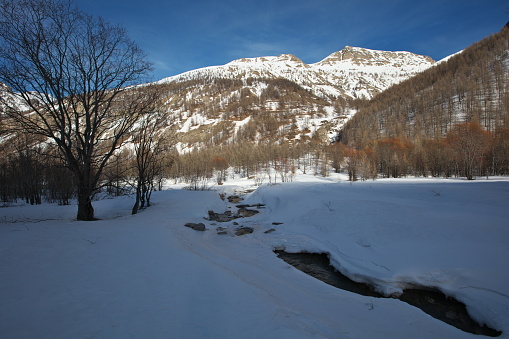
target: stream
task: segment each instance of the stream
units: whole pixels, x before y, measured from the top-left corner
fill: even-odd
[[[466,332],[493,337],[500,336],[502,332],[496,330],[482,324],[482,326],[472,319],[468,313],[464,304],[452,297],[446,295],[438,289],[421,286],[414,286],[411,288],[405,289],[401,295],[394,297],[420,309],[431,316],[446,323]],[[354,293],[366,296],[381,298],[389,298],[379,293],[370,285],[363,283],[355,282],[335,269],[330,263],[329,258],[327,253],[289,253],[282,250],[275,250],[276,255],[289,264],[309,275],[335,287]]]

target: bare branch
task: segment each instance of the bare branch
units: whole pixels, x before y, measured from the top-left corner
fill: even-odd
[[[54,0],[1,0],[0,5],[0,80],[13,88],[28,109],[22,110],[12,107],[5,113],[26,132],[46,137],[54,142],[77,179],[79,204],[78,219],[93,220],[93,211],[90,198],[97,186],[100,175],[110,157],[123,143],[138,119],[150,110],[155,97],[147,91],[135,91],[128,88],[143,79],[152,67],[145,59],[145,55],[120,26],[114,26],[102,19],[85,14],[66,1]]]

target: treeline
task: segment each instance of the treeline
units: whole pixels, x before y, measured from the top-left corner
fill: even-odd
[[[196,151],[191,153],[178,155],[174,158],[174,162],[170,177],[177,182],[189,183],[189,187],[193,189],[201,189],[208,185],[209,178],[215,178],[217,184],[221,184],[229,179],[228,175],[233,175],[244,178],[250,178],[259,184],[263,183],[286,182],[292,180],[298,169],[304,172],[311,172],[316,174],[323,173],[322,169],[328,168],[326,157],[321,156],[318,145],[311,143],[288,144],[264,143],[256,144],[245,142],[241,143],[231,144]]]
[[[229,179],[228,170],[231,166],[233,173],[242,177],[249,177],[260,182],[271,182],[290,181],[297,167],[311,168],[312,161],[305,162],[301,149],[284,146],[265,145],[257,147],[246,144],[234,146],[213,148],[180,155],[173,152],[164,152],[158,155],[160,160],[151,159],[138,186],[137,166],[144,161],[143,157],[138,157],[131,151],[125,150],[113,156],[102,177],[100,188],[96,193],[102,192],[114,196],[133,194],[141,200],[137,209],[141,209],[150,204],[150,196],[153,190],[161,190],[165,179],[187,183],[189,188],[195,190],[208,188],[210,179],[214,178],[217,184],[221,184]],[[0,161],[0,199],[3,204],[21,201],[30,204],[40,204],[44,202],[57,203],[61,205],[70,204],[76,196],[75,183],[73,176],[64,163],[41,148],[35,146],[14,152]]]
[[[350,146],[340,142],[329,144],[316,140],[299,143],[263,143],[255,144],[247,142],[212,147],[181,155],[176,155],[170,175],[174,180],[188,182],[193,189],[203,188],[211,177],[216,177],[218,185],[227,179],[226,168],[232,168],[230,172],[242,177],[250,177],[260,182],[290,181],[297,170],[304,173],[322,176],[328,176],[331,171],[348,173],[350,181],[374,179],[381,177],[429,176],[436,177],[464,177],[470,180],[480,176],[509,175],[509,128],[500,128],[493,132],[486,131],[479,123],[472,122],[456,125],[443,138],[421,140],[416,143],[407,138],[389,137],[370,142],[361,148]]]
[[[328,175],[330,156],[318,144],[310,143],[290,144],[264,143],[256,144],[245,142],[206,148],[179,155],[173,148],[168,147],[167,139],[159,135],[151,141],[148,132],[146,136],[139,136],[133,146],[119,151],[111,159],[103,172],[100,186],[96,193],[102,192],[114,196],[132,194],[141,201],[137,206],[136,211],[149,205],[152,191],[162,189],[165,180],[187,183],[189,188],[195,190],[208,188],[211,177],[219,185],[230,179],[230,175],[252,179],[259,184],[291,181],[297,170],[318,175]],[[40,204],[44,201],[67,205],[76,197],[75,182],[72,174],[67,168],[65,162],[48,150],[49,146],[32,142],[25,144],[14,150],[0,160],[0,198],[2,203],[10,203],[20,200],[32,204]]]
[[[77,197],[76,179],[68,164],[57,151],[53,144],[26,134],[12,134],[3,134],[4,141],[0,146],[0,203],[7,204],[21,201],[32,205],[47,202],[65,205],[72,203]],[[129,147],[125,147],[114,153],[103,170],[99,184],[94,194],[104,193],[113,196],[129,194],[134,194],[136,202],[133,213],[150,205],[150,198],[153,191],[162,189],[163,180],[170,177],[173,160],[175,156],[167,135],[160,132],[159,127],[162,120],[150,119],[140,121],[140,130],[133,136]]]
[[[431,139],[439,140],[458,124],[469,122],[476,122],[489,132],[495,133],[499,128],[509,128],[509,27],[506,26],[498,33],[482,40],[444,62],[433,67],[410,79],[390,88],[359,107],[358,113],[346,124],[340,137],[341,141],[352,146],[363,147],[373,141],[386,138],[395,138],[408,139],[417,144],[422,140]]]
[[[54,202],[62,205],[69,204],[75,193],[75,182],[71,172],[66,168],[65,164],[57,155],[54,150],[50,150],[46,148],[41,144],[35,143],[34,140],[25,135],[15,135],[10,138],[9,142],[3,142],[1,151],[2,155],[0,162],[0,198],[2,203],[12,202],[21,199],[30,204],[41,204],[43,201]]]
[[[298,143],[260,143],[242,142],[211,147],[180,154],[170,147],[167,139],[160,135],[153,139],[150,132],[140,136],[132,147],[121,150],[113,156],[103,174],[100,189],[96,193],[103,192],[113,195],[134,194],[141,202],[135,206],[139,209],[149,205],[152,191],[162,189],[165,180],[186,183],[188,188],[195,190],[207,189],[212,178],[218,186],[229,180],[233,176],[252,179],[256,184],[292,181],[297,171],[320,176],[328,176],[331,171],[347,173],[350,181],[374,179],[381,177],[427,176],[438,177],[465,177],[470,180],[480,176],[509,175],[509,129],[500,128],[493,132],[486,131],[479,123],[472,122],[458,125],[450,130],[443,138],[422,140],[417,144],[406,138],[389,137],[376,140],[359,149],[340,142],[328,145],[317,141]],[[0,160],[0,198],[3,203],[13,202],[19,199],[31,204],[39,204],[45,201],[68,205],[76,195],[74,178],[64,162],[47,148],[19,137],[11,152]]]
[[[363,148],[348,146],[340,142],[330,146],[334,151],[336,161],[332,165],[338,170],[342,168],[348,171],[350,180],[363,179],[374,179],[379,176],[396,178],[411,175],[417,176],[448,177],[465,177],[470,180],[480,176],[499,175],[509,175],[509,128],[500,128],[493,132],[486,131],[478,122],[470,122],[457,125],[450,130],[444,138],[426,139],[413,142],[407,138],[391,137],[381,138],[368,143]]]

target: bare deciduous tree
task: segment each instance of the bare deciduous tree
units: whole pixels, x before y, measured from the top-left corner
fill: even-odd
[[[475,175],[479,173],[485,159],[485,155],[489,152],[492,140],[488,131],[484,130],[480,124],[476,122],[471,122],[458,125],[448,133],[447,138],[448,146],[452,150],[453,158],[457,163],[458,169],[461,175],[463,175],[469,180],[473,180]]]
[[[132,214],[136,214],[139,209],[150,206],[150,197],[155,185],[155,180],[156,176],[161,175],[163,170],[164,149],[170,142],[161,135],[161,128],[166,121],[166,117],[158,112],[149,116],[143,117],[139,122],[139,126],[133,136],[134,158],[136,177],[136,190],[135,203],[132,209]]]
[[[19,93],[19,98],[28,109],[21,111],[12,106],[5,111],[24,131],[41,136],[56,146],[75,176],[77,185],[78,207],[77,220],[94,220],[92,197],[97,188],[102,171],[114,151],[120,147],[138,120],[149,108],[152,98],[150,91],[130,90],[131,86],[141,81],[151,67],[144,54],[121,27],[111,25],[102,19],[85,14],[69,2],[62,0],[0,0],[0,80]]]

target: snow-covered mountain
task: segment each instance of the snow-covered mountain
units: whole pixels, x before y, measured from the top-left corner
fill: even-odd
[[[330,55],[321,61],[313,64],[307,64],[292,54],[284,54],[277,56],[238,59],[221,66],[212,66],[198,69],[160,80],[158,83],[177,82],[207,78],[245,79],[250,78],[283,78],[293,82],[321,97],[338,97],[370,99],[374,95],[434,65],[435,61],[429,57],[406,52],[395,52],[372,50],[363,48],[347,46],[341,50]]]
[[[234,60],[224,65],[201,68],[160,80],[154,84],[162,90],[159,111],[167,115],[166,132],[176,136],[179,152],[235,142],[274,142],[315,140],[326,143],[334,139],[340,129],[356,111],[350,103],[351,99],[369,99],[393,85],[411,77],[434,65],[435,61],[429,57],[406,52],[379,51],[348,46],[316,63],[308,64],[291,54]],[[7,87],[1,91],[12,101],[17,98]],[[20,104],[20,109],[27,109]]]
[[[18,94],[14,93],[10,87],[1,82],[0,83],[0,113],[3,113],[9,107],[14,107],[20,110],[25,110],[29,107],[26,105]]]
[[[326,143],[334,139],[338,131],[356,111],[350,103],[351,99],[369,99],[393,85],[409,78],[437,64],[429,57],[406,52],[387,52],[348,46],[313,64],[307,64],[295,56],[290,54],[234,60],[224,65],[201,68],[163,79],[155,83],[163,88],[164,96],[160,109],[168,112],[172,130],[179,135],[181,150],[248,140],[252,142],[267,141],[277,142],[315,139]]]

